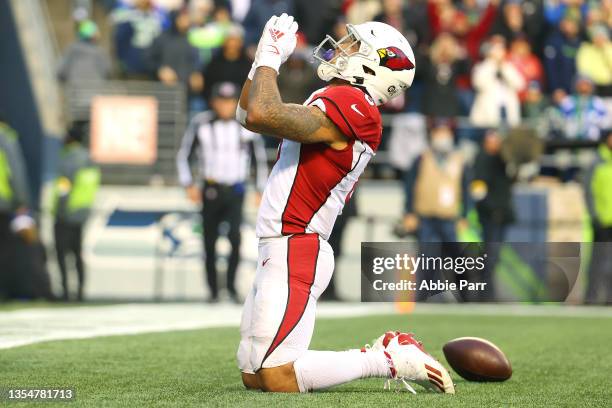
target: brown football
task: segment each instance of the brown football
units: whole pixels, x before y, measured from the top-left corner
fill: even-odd
[[[443,350],[446,359],[455,372],[465,379],[471,381],[504,381],[510,378],[512,374],[511,364],[501,349],[491,342],[482,338],[470,337],[462,337],[450,341],[445,344]]]

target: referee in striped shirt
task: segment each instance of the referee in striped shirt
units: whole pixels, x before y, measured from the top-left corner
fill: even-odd
[[[195,115],[185,133],[177,157],[177,163],[179,182],[184,186],[191,201],[202,204],[203,234],[206,276],[210,292],[209,302],[218,302],[218,292],[215,244],[219,235],[219,224],[225,220],[229,225],[228,237],[232,247],[227,266],[227,287],[231,301],[240,302],[235,289],[235,279],[240,253],[240,229],[246,182],[250,172],[251,155],[255,157],[256,167],[256,185],[259,197],[264,188],[268,173],[264,144],[261,136],[245,129],[234,118],[239,95],[239,88],[232,82],[221,82],[212,87],[211,110]],[[190,163],[190,159],[195,152],[198,160],[199,175],[203,180],[203,188],[193,178]]]

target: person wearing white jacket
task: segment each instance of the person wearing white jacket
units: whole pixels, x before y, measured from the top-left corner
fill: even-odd
[[[474,67],[472,74],[472,82],[477,94],[470,114],[470,118],[473,125],[479,127],[496,127],[505,122],[512,127],[520,124],[520,104],[518,93],[524,86],[524,79],[515,67],[506,60],[506,45],[502,36],[494,36],[486,46],[486,58]]]

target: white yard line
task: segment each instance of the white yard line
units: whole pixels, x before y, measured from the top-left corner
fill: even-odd
[[[195,303],[193,304],[128,304],[108,306],[27,309],[0,313],[0,349],[15,347],[52,340],[80,339],[104,336],[121,335],[230,326],[239,326],[242,307],[228,304],[208,305]],[[336,305],[320,305],[318,314],[323,317],[341,317],[393,313],[393,305],[377,304],[371,305],[363,304],[340,304]]]
[[[39,308],[0,312],[0,349],[4,349],[53,340],[79,339],[105,336],[122,335],[219,327],[238,327],[242,307],[227,304],[211,305],[195,303],[166,304],[126,304],[106,306],[92,306],[57,308]],[[499,305],[477,305],[421,304],[416,307],[415,314],[499,315],[561,317],[612,317],[612,308],[559,306]],[[394,305],[381,303],[323,303],[318,306],[318,316],[324,318],[335,318],[387,314],[395,313]]]

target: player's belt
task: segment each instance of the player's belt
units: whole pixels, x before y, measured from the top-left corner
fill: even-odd
[[[236,183],[232,184],[224,183],[216,181],[218,180],[210,179],[205,179],[204,182],[206,186],[213,187],[217,187],[221,188],[228,187],[228,188],[233,187]],[[242,184],[240,183],[238,183],[238,184]]]
[[[221,183],[213,179],[208,179],[204,179],[205,187],[212,187],[214,188],[231,190],[236,193],[242,194],[245,190],[245,183],[242,182],[240,183],[229,184],[225,183]]]

